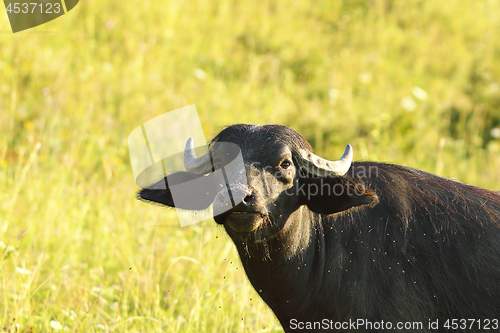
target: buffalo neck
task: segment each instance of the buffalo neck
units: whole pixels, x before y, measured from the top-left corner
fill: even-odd
[[[303,206],[290,216],[281,232],[266,242],[265,246],[246,246],[235,242],[243,265],[247,275],[253,286],[266,303],[270,306],[284,327],[289,326],[289,320],[296,318],[304,318],[303,313],[314,313],[315,318],[307,318],[311,320],[316,319],[320,320],[327,315],[331,317],[333,313],[323,313],[324,309],[331,308],[331,300],[324,297],[324,289],[331,289],[332,281],[338,279],[335,285],[340,285],[340,274],[337,266],[342,265],[343,255],[327,258],[326,253],[331,252],[330,247],[340,247],[340,242],[336,242],[337,237],[324,237],[326,233],[336,233],[335,229],[329,227],[325,228],[325,224],[331,225],[334,218],[312,213],[307,207]],[[317,309],[306,308],[306,304],[316,304]],[[310,298],[315,298],[315,302],[308,302]]]

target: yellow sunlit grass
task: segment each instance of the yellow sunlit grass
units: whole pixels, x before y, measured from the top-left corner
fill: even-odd
[[[356,160],[375,160],[407,165],[494,190],[500,190],[500,1],[451,0],[447,1],[228,1],[85,1],[67,14],[44,25],[12,35],[6,15],[0,15],[0,191],[0,332],[267,332],[281,330],[279,323],[249,284],[230,239],[211,220],[181,229],[173,211],[138,201],[128,155],[127,137],[134,128],[157,115],[195,103],[207,138],[214,136],[222,127],[235,123],[275,123],[290,126],[309,140],[318,154],[332,159],[339,156],[348,142],[353,146]]]

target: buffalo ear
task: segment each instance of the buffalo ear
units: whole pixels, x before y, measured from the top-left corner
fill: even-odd
[[[215,197],[219,190],[220,185],[216,183],[214,177],[201,175],[185,172],[177,172],[166,177],[158,182],[147,187],[138,192],[138,199],[153,202],[172,207],[188,210],[201,210],[205,209],[212,204]]]
[[[368,189],[362,181],[358,179],[337,176],[333,177],[313,178],[299,178],[300,202],[308,207],[312,211],[321,214],[327,215],[337,213],[357,206],[368,205],[372,206],[378,203],[378,197],[372,190]]]

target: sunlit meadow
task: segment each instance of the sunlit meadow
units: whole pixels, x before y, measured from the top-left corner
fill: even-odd
[[[230,240],[212,220],[181,228],[173,211],[136,201],[126,137],[136,126],[158,115],[191,104],[196,104],[207,139],[232,123],[277,123],[292,127],[310,141],[318,154],[335,160],[348,142],[353,146],[356,160],[375,160],[411,166],[486,188],[500,190],[500,0],[400,1],[225,1],[106,1],[82,0],[70,13],[44,25],[12,35],[6,13],[0,16],[0,332],[260,332],[281,331],[280,325],[249,284]]]

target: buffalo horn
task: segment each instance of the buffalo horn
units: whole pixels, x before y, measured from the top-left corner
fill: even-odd
[[[330,161],[320,157],[310,152],[304,150],[300,152],[299,163],[300,167],[304,168],[308,173],[318,177],[331,176],[342,176],[346,174],[351,165],[353,156],[353,150],[350,144],[347,144],[346,148],[344,153],[340,159],[336,161]]]
[[[204,174],[208,173],[212,171],[212,165],[209,152],[203,156],[197,157],[195,153],[194,146],[194,141],[191,136],[186,143],[184,154],[184,164],[186,171],[198,174]]]

